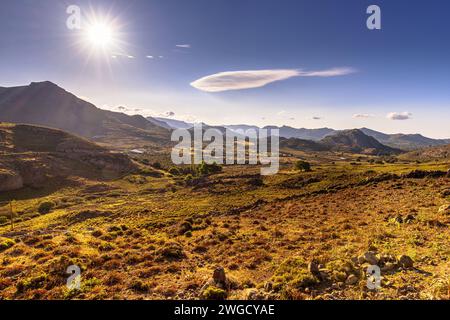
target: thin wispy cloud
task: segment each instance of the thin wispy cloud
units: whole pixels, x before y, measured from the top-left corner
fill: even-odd
[[[356,70],[349,68],[332,68],[332,69],[316,71],[304,71],[300,69],[279,69],[261,70],[233,71],[223,72],[207,76],[199,79],[191,83],[191,86],[199,90],[207,92],[220,92],[234,90],[250,89],[262,87],[274,82],[285,80],[295,77],[334,77],[347,75],[356,72]]]
[[[375,116],[373,114],[357,113],[358,114],[353,114],[352,118],[357,119],[371,118]]]
[[[176,47],[179,48],[183,48],[187,49],[191,48],[191,45],[189,44],[177,44]]]
[[[315,120],[321,120],[322,118],[323,117],[313,116],[312,119]]]
[[[387,115],[387,117],[388,119],[393,120],[408,120],[412,118],[412,113],[408,112],[392,112]]]

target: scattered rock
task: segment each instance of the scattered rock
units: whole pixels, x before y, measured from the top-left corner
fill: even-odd
[[[372,265],[376,265],[378,262],[378,260],[374,252],[370,251],[369,251],[364,254],[364,258],[365,262],[367,262]]]
[[[256,289],[252,288],[248,289],[246,289],[244,290],[242,295],[244,300],[265,300],[268,298],[267,294]]]
[[[359,256],[357,257],[358,263],[358,264],[362,264],[366,262],[364,255]]]
[[[225,271],[223,267],[221,267],[219,266],[214,269],[212,280],[213,280],[215,285],[221,288],[225,288],[226,287],[226,283],[227,281]]]
[[[354,285],[358,283],[359,281],[359,280],[355,275],[351,274],[352,275],[349,275],[345,283],[347,285]]]
[[[321,265],[314,260],[310,262],[308,266],[308,271],[315,277],[321,281],[325,280],[327,278],[327,274],[323,268],[325,266]],[[322,270],[321,268],[322,266]]]
[[[319,266],[317,262],[313,260],[309,263],[308,268],[309,272],[316,276],[318,273],[319,275]]]
[[[391,271],[395,269],[396,268],[396,264],[389,262],[387,262],[383,267],[381,270],[385,272],[387,271]]]
[[[398,259],[398,264],[403,267],[406,268],[412,268],[414,264],[413,260],[408,256],[404,255],[401,255]]]

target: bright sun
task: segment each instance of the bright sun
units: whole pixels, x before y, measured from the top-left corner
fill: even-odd
[[[112,44],[114,40],[114,32],[113,28],[105,23],[100,23],[98,22],[91,25],[86,28],[86,33],[87,39],[92,46],[96,48],[105,49],[109,48]]]

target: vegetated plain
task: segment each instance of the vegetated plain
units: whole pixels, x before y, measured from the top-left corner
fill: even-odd
[[[258,166],[224,166],[217,172],[187,166],[176,168],[167,160],[168,156],[133,155],[138,170],[115,180],[73,176],[54,189],[51,185],[36,190],[28,188],[2,193],[0,201],[14,200],[15,223],[12,230],[9,219],[2,217],[0,252],[0,299],[260,299],[449,299],[450,273],[450,217],[448,208],[450,192],[449,159],[420,162],[403,155],[402,159],[329,152],[303,152],[290,150],[281,160],[281,170],[277,175],[262,177]],[[381,289],[369,291],[365,271],[372,262],[380,265],[382,272]],[[66,269],[71,265],[81,266],[81,289],[68,290]],[[311,171],[299,171],[294,165],[299,158],[311,163]],[[226,280],[219,283],[216,272],[224,268]]]
[[[174,166],[170,160],[172,125],[186,125],[180,121],[161,124],[161,119],[132,116],[99,109],[50,82],[0,89],[0,143],[0,299],[450,299],[450,148],[449,141],[432,139],[417,135],[388,135],[365,128],[349,130],[280,128],[281,167],[277,175],[261,177],[259,166],[239,165],[219,165]],[[73,265],[81,267],[81,285],[79,289],[66,287],[68,267]],[[381,268],[381,288],[369,290],[367,270],[371,264]]]

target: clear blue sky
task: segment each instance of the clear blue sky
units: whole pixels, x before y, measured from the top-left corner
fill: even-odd
[[[244,123],[261,125],[284,124],[296,127],[331,127],[339,129],[365,126],[385,132],[419,133],[438,138],[450,138],[450,22],[450,2],[446,0],[415,1],[393,0],[162,0],[95,1],[16,0],[2,3],[0,14],[0,86],[23,85],[33,81],[50,80],[103,108],[114,109],[118,106],[126,106],[130,114],[161,115],[171,111],[178,118],[203,121],[213,124],[233,124]],[[83,31],[73,31],[66,28],[66,7],[72,4],[79,5],[85,14],[91,14],[93,9],[99,17],[112,17],[117,46],[100,51],[89,47]],[[281,76],[285,79],[255,88],[209,92],[204,87],[218,82],[217,73],[232,72],[228,77],[247,84],[239,71],[271,70],[268,78]],[[366,27],[366,8],[372,4],[380,5],[382,12],[382,30],[369,31]],[[322,77],[310,72],[329,72],[339,67],[338,75]],[[267,79],[268,75],[252,74],[251,82]],[[284,76],[299,70],[305,73],[301,76]],[[197,85],[191,83],[208,76],[213,76]]]

